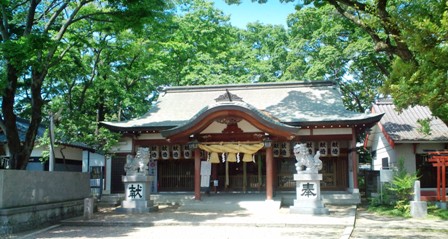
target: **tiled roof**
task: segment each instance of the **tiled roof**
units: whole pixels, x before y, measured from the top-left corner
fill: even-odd
[[[25,141],[26,132],[27,132],[29,126],[29,122],[26,120],[22,118],[17,118],[17,122],[16,122],[20,139],[22,142]],[[68,143],[65,141],[58,141],[57,144],[65,145],[77,148],[85,149],[89,150],[93,150],[93,148],[88,145],[84,143],[78,142]],[[37,140],[43,136],[46,129],[42,124],[38,127],[36,138],[36,140]],[[6,135],[5,135],[3,131],[0,131],[0,143],[7,143]]]
[[[385,113],[380,122],[384,129],[393,141],[448,141],[448,126],[441,120],[433,115],[427,106],[415,106],[404,109],[399,113],[396,108],[391,99],[380,99],[377,103],[373,105],[373,111],[377,113]],[[420,120],[427,119],[430,118],[430,134],[421,133],[421,125],[416,121]]]
[[[141,117],[129,121],[121,122],[102,122],[102,124],[110,128],[128,128],[167,127],[167,128],[179,126],[184,124],[192,118],[205,107],[216,104],[216,99],[225,94],[229,93],[237,99],[241,97],[241,100],[282,123],[289,124],[294,124],[306,122],[328,122],[335,123],[369,119],[379,114],[370,114],[358,113],[346,110],[341,99],[342,98],[337,86],[332,82],[314,81],[316,82],[290,82],[255,84],[227,85],[176,87],[167,88],[160,96],[158,100],[148,113]]]

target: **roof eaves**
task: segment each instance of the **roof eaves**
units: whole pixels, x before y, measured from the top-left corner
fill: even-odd
[[[116,125],[112,122],[100,122],[100,125],[114,132],[152,132],[157,132],[177,127],[180,125],[178,124],[159,126],[146,125],[140,126],[122,126]]]
[[[366,116],[365,118],[359,119],[353,119],[333,120],[329,121],[325,120],[321,121],[312,121],[290,122],[281,122],[292,126],[312,126],[333,125],[337,125],[335,124],[344,125],[360,125],[364,124],[367,127],[373,127],[376,123],[380,121],[384,114],[385,113],[379,113],[381,114],[377,114],[370,116]]]

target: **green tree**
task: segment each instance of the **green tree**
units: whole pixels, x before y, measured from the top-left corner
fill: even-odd
[[[83,24],[76,27],[83,32],[92,32],[92,38],[82,40],[82,47],[76,48],[69,52],[65,61],[53,70],[54,75],[47,76],[60,80],[58,85],[48,86],[56,91],[51,101],[49,112],[60,112],[57,122],[56,139],[61,141],[80,142],[86,143],[100,150],[106,151],[114,141],[109,131],[99,128],[98,122],[105,120],[122,121],[143,115],[150,108],[152,100],[156,97],[155,92],[158,85],[166,84],[157,77],[163,73],[162,65],[157,56],[160,51],[160,41],[164,39],[171,21],[172,14],[167,14],[162,21],[152,22],[138,31],[127,30],[115,31],[104,31],[102,24]]]
[[[161,50],[158,55],[161,63],[163,64],[163,71],[155,78],[165,79],[166,84],[175,85],[193,85],[212,84],[233,83],[237,82],[235,76],[241,68],[238,65],[238,53],[233,50],[236,40],[237,34],[237,30],[230,25],[229,21],[229,17],[224,15],[223,12],[214,8],[212,3],[204,0],[195,0],[179,6],[180,12],[169,27],[169,32],[164,40],[160,42]]]
[[[370,108],[371,104],[378,95],[378,89],[382,84],[387,74],[384,70],[390,62],[386,54],[378,54],[372,49],[373,43],[367,34],[342,17],[330,5],[319,8],[306,8],[291,14],[288,18],[290,41],[288,59],[289,65],[285,76],[286,80],[331,80],[338,83],[342,93],[344,103],[348,109],[362,112]]]
[[[303,5],[319,7],[329,4],[348,20],[368,34],[375,44],[373,47],[377,53],[385,53],[391,58],[392,64],[388,70],[389,74],[383,89],[385,93],[393,96],[395,104],[400,108],[404,108],[408,106],[417,104],[429,106],[435,116],[441,117],[446,123],[448,119],[448,103],[447,90],[448,84],[446,71],[448,67],[447,46],[446,42],[448,29],[447,24],[448,14],[446,2],[435,0],[400,1],[390,0],[365,1],[327,0],[304,0]]]
[[[242,38],[240,39],[240,43],[246,50],[245,52],[249,77],[251,82],[272,82],[281,80],[285,73],[287,65],[287,59],[289,40],[287,32],[282,26],[264,25],[258,22],[253,23],[249,23],[246,30],[242,32]]]
[[[318,8],[331,6],[343,17],[365,33],[373,42],[372,49],[379,54],[388,56],[391,64],[387,67],[382,66],[382,74],[386,73],[387,78],[382,88],[383,93],[393,95],[394,103],[400,108],[418,104],[429,106],[435,116],[439,117],[448,123],[448,85],[446,69],[448,68],[447,51],[448,13],[446,1],[432,0],[417,0],[413,1],[403,0],[370,0],[366,1],[358,0],[304,0],[300,1],[292,0],[278,0],[282,2],[297,2],[297,9],[302,12],[310,8]],[[238,4],[241,0],[225,0],[230,4]],[[302,67],[303,62],[295,62],[297,70]],[[252,0],[252,2],[264,3],[268,0]],[[315,15],[316,19],[321,16]]]
[[[69,52],[77,46],[82,45],[84,40],[90,37],[89,32],[82,32],[75,27],[78,23],[85,22],[90,23],[101,22],[104,28],[112,31],[127,28],[140,26],[152,19],[156,19],[164,14],[164,10],[167,6],[167,1],[119,1],[97,1],[89,0],[67,1],[60,0],[56,1],[39,1],[35,0],[21,1],[0,1],[0,45],[2,72],[1,85],[2,99],[1,103],[2,111],[0,118],[0,127],[6,135],[11,156],[11,164],[13,169],[25,169],[36,139],[37,129],[42,120],[42,109],[46,102],[45,97],[53,93],[43,88],[45,84],[58,84],[57,78],[51,77],[52,82],[47,78],[60,63],[65,60]],[[20,140],[16,122],[16,118],[21,109],[17,108],[17,102],[28,102],[29,110],[30,125],[27,130],[24,142]]]

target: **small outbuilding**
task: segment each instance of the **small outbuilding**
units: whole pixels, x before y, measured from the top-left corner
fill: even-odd
[[[422,188],[431,189],[435,189],[437,181],[437,170],[428,159],[428,153],[447,149],[448,145],[448,127],[442,120],[434,116],[428,107],[416,105],[399,111],[395,106],[392,99],[389,98],[385,99],[380,99],[372,106],[372,112],[384,114],[381,120],[372,129],[365,142],[365,146],[370,149],[373,157],[372,170],[392,169],[398,167],[399,160],[402,160],[406,171],[410,173],[418,173]]]

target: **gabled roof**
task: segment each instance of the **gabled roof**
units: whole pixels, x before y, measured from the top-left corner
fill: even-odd
[[[448,128],[446,124],[437,117],[433,116],[429,108],[425,106],[415,106],[404,109],[401,112],[397,111],[392,99],[380,99],[373,106],[372,111],[378,113],[385,113],[379,123],[386,137],[389,138],[395,142],[406,141],[448,141]],[[430,135],[424,133],[420,131],[421,125],[416,121],[420,120],[427,119],[430,118]]]
[[[209,115],[216,116],[216,113],[225,111],[225,116],[230,116],[234,110],[239,112],[239,117],[250,119],[254,119],[262,124],[257,124],[260,129],[273,135],[279,134],[287,137],[295,134],[298,132],[298,128],[284,124],[280,122],[266,114],[258,110],[252,106],[244,102],[238,101],[230,101],[228,102],[221,102],[205,107],[199,112],[189,121],[175,128],[166,130],[162,132],[162,136],[167,137],[183,132],[191,133],[189,132],[196,130],[195,125],[204,125],[199,122],[205,120]]]
[[[185,124],[206,107],[216,104],[217,98],[227,93],[235,97],[283,124],[298,126],[305,124],[318,123],[360,123],[367,121],[378,121],[382,114],[370,114],[358,113],[346,110],[343,104],[341,95],[335,83],[328,81],[315,81],[311,82],[289,82],[254,84],[226,85],[200,86],[172,87],[168,88],[160,95],[158,100],[147,114],[139,118],[123,122],[101,122],[108,128],[112,130],[149,130],[153,129],[162,130],[181,126]]]
[[[26,120],[22,118],[17,117],[17,121],[16,122],[18,130],[20,141],[25,141],[26,133],[29,127],[29,121]],[[93,151],[94,149],[88,145],[84,143],[78,142],[68,143],[64,141],[58,141],[57,144],[64,145],[76,148]],[[46,127],[44,127],[41,123],[38,128],[36,139],[37,140],[43,136],[46,129]],[[5,134],[1,129],[0,132],[0,143],[6,144],[7,143],[7,139]]]

